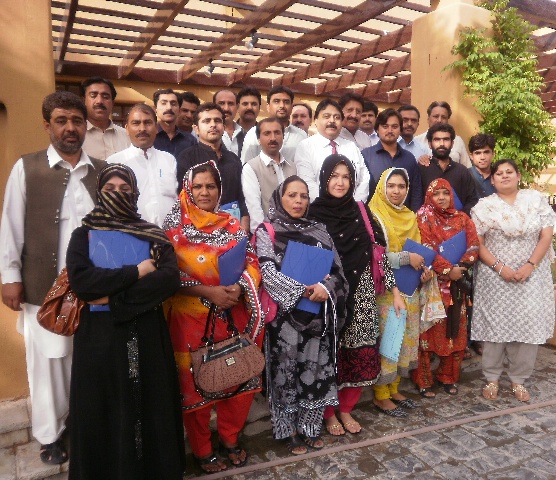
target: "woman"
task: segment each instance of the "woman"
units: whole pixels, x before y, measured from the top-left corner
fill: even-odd
[[[553,333],[555,309],[550,262],[553,257],[552,240],[556,215],[548,204],[546,196],[534,190],[519,190],[520,173],[514,160],[503,160],[496,161],[491,167],[493,184],[497,192],[481,200],[471,211],[479,236],[480,248],[475,290],[472,339],[484,341],[482,361],[482,369],[487,381],[482,393],[485,399],[493,400],[497,398],[499,377],[504,369],[504,363],[508,361],[508,373],[516,399],[525,402],[531,398],[523,384],[532,374],[539,344],[543,344]]]
[[[467,268],[463,266],[475,263],[478,257],[478,239],[474,224],[466,214],[455,209],[452,188],[446,179],[436,179],[431,182],[427,188],[423,207],[416,213],[422,244],[438,252],[440,244],[462,231],[466,234],[466,251],[458,264],[452,264],[438,253],[431,266],[438,276],[438,282],[447,317],[419,335],[418,369],[412,371],[412,378],[423,397],[433,397],[432,388],[434,380],[430,364],[432,354],[436,354],[440,359],[440,364],[433,374],[448,395],[457,395],[458,391],[457,383],[467,341],[466,312],[466,296],[461,279]]]
[[[96,207],[82,220],[83,225],[74,231],[67,252],[67,266],[70,283],[77,296],[90,304],[82,310],[79,326],[75,334],[70,397],[70,438],[72,458],[69,469],[69,479],[181,479],[184,468],[184,448],[179,389],[172,346],[160,304],[179,287],[179,274],[173,249],[164,233],[159,227],[141,220],[137,212],[138,189],[133,171],[124,165],[110,164],[99,172]],[[153,252],[153,258],[119,268],[102,268],[95,266],[89,255],[89,245],[98,236],[111,236],[114,231],[131,235],[134,239],[124,240],[129,247],[138,241]],[[103,305],[104,311],[95,311],[91,305]]]
[[[337,416],[333,405],[326,408],[324,416],[328,432],[333,435],[342,435],[347,431],[353,434],[361,432],[361,426],[350,414],[359,399],[363,387],[375,384],[380,373],[380,358],[378,341],[379,333],[378,317],[375,296],[375,288],[371,273],[372,244],[359,208],[353,197],[355,185],[355,171],[351,162],[343,155],[334,154],[326,157],[320,172],[319,196],[310,207],[310,216],[325,224],[339,254],[349,287],[349,295],[347,299],[347,316],[345,325],[340,337],[338,356],[337,381],[339,392],[339,411]],[[393,290],[394,304],[398,312],[406,307],[395,284],[394,278],[388,260],[384,258],[383,263],[386,274],[385,282],[388,289]],[[367,215],[371,222],[376,239],[379,243],[384,244],[384,234],[367,208]]]
[[[247,461],[247,453],[238,443],[238,437],[247,417],[255,392],[260,390],[261,379],[257,377],[248,382],[236,395],[228,398],[223,394],[219,400],[205,398],[198,393],[190,369],[191,361],[190,350],[195,350],[205,344],[202,340],[210,307],[215,304],[217,317],[214,340],[219,341],[229,337],[226,320],[226,309],[230,312],[238,331],[247,333],[260,345],[262,341],[262,322],[257,293],[260,276],[258,261],[253,249],[249,245],[246,256],[246,266],[239,280],[234,285],[220,286],[220,276],[218,268],[218,257],[239,243],[246,235],[238,220],[228,213],[218,212],[219,203],[222,189],[220,175],[214,162],[210,161],[193,167],[185,174],[183,187],[178,200],[164,222],[163,228],[174,246],[180,271],[181,287],[177,294],[168,301],[168,319],[171,337],[178,365],[181,390],[183,397],[183,420],[191,448],[203,471],[209,473],[225,470],[228,466],[216,457],[213,451],[209,423],[212,407],[216,408],[221,455],[234,466],[243,466]]]
[[[344,298],[347,289],[338,256],[334,249],[332,241],[322,224],[307,219],[309,197],[307,184],[297,176],[291,176],[272,193],[268,216],[274,236],[273,241],[265,225],[256,231],[257,253],[260,259],[264,286],[269,294],[278,304],[277,316],[266,328],[266,341],[268,394],[274,439],[287,439],[290,453],[296,455],[307,453],[308,448],[320,449],[325,446],[320,434],[325,406],[338,404],[334,370],[334,354],[336,347],[337,333],[344,320]],[[280,271],[289,240],[334,251],[334,259],[330,273],[318,283],[311,285],[303,285]],[[303,296],[315,302],[323,302],[319,314],[312,315],[295,308]]]
[[[418,271],[422,271],[420,280],[423,284],[432,278],[432,272],[425,266],[423,257],[415,252],[402,251],[407,238],[420,243],[421,238],[415,214],[403,204],[409,192],[409,179],[406,170],[401,168],[390,168],[382,174],[369,205],[386,233],[387,256],[393,268],[397,269],[404,265],[409,265]],[[407,311],[406,326],[398,361],[394,361],[384,356],[381,357],[381,376],[374,388],[375,404],[392,416],[407,416],[406,412],[398,407],[413,409],[417,407],[416,403],[399,392],[398,387],[402,376],[409,377],[409,371],[417,368],[419,337],[420,303],[420,289],[418,288],[412,296],[403,295]],[[377,298],[381,335],[384,331],[389,309],[394,300],[392,293],[386,292]]]

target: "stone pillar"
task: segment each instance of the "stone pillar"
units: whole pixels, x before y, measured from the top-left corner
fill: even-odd
[[[453,112],[450,122],[466,144],[471,136],[478,132],[478,122],[480,118],[473,106],[473,98],[464,97],[460,73],[454,70],[442,71],[444,67],[458,59],[451,52],[452,47],[459,42],[459,32],[466,27],[490,27],[490,13],[486,10],[475,6],[472,0],[440,0],[434,11],[414,21],[411,46],[412,96],[412,103],[421,111],[421,119],[418,134],[428,129],[426,109],[434,101],[448,101]]]
[[[14,163],[22,154],[32,152],[47,147],[49,140],[42,123],[41,108],[43,98],[55,89],[53,62],[53,50],[50,2],[43,0],[17,0],[4,2],[0,11],[0,93],[0,202],[3,201],[6,180]],[[15,331],[16,314],[2,305],[0,309],[0,400],[28,394],[24,349],[22,336]]]

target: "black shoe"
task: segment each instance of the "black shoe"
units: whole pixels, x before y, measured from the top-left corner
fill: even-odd
[[[42,462],[46,464],[57,465],[65,463],[68,459],[68,455],[64,445],[61,439],[59,439],[52,443],[41,445],[40,450],[40,457]]]
[[[411,399],[407,398],[402,400],[398,400],[391,398],[392,402],[399,406],[403,408],[410,409],[414,409],[418,407],[419,406],[416,402]]]

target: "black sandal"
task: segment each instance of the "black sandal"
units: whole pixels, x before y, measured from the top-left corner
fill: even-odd
[[[68,459],[68,455],[64,445],[61,439],[59,439],[52,443],[41,445],[40,450],[40,458],[43,463],[53,465],[57,465],[65,463]]]
[[[420,396],[426,399],[432,399],[436,397],[436,393],[429,387],[425,387],[427,388],[418,388],[418,393],[419,391]],[[429,394],[433,393],[432,394],[432,395]]]
[[[320,435],[318,436],[312,437],[307,435],[301,434],[299,434],[299,436],[308,447],[315,450],[319,450],[323,448],[324,448],[324,441]],[[323,442],[322,446],[316,446],[316,445],[319,440]]]
[[[247,463],[248,459],[248,455],[245,449],[244,449],[238,445],[231,447],[227,447],[221,443],[219,447],[219,453],[223,456],[227,457],[233,467],[242,467]],[[242,452],[245,452],[245,458],[243,461],[239,460]],[[235,455],[237,459],[238,463],[236,463],[232,460],[231,455]]]
[[[288,437],[288,439],[286,440],[289,453],[292,455],[303,455],[308,453],[308,447],[305,443],[300,437],[297,433],[296,435]],[[302,452],[296,452],[293,450],[302,448],[305,450]]]
[[[216,466],[219,462],[219,461],[213,452],[209,456],[200,458],[195,456],[194,457],[197,462],[204,473],[216,473],[220,471],[223,471],[227,469],[226,465],[219,470],[208,470],[203,467],[208,466],[212,466],[212,465]]]
[[[454,396],[458,394],[458,386],[455,384],[442,384],[444,391],[449,395],[450,395]]]

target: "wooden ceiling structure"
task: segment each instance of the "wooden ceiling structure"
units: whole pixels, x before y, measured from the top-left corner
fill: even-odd
[[[110,79],[168,83],[183,91],[185,85],[203,85],[219,88],[253,86],[265,91],[277,85],[286,85],[298,94],[338,97],[347,91],[355,91],[376,102],[409,104],[411,97],[411,38],[413,21],[431,11],[431,0],[64,0],[51,0],[55,72],[61,75],[88,76],[99,75]],[[547,110],[556,115],[556,2],[552,0],[511,0],[510,4],[518,8],[525,18],[539,27],[532,35],[538,50],[539,70],[546,83],[540,94]],[[247,43],[254,36],[257,40],[252,48]],[[209,63],[214,70],[208,75]]]

